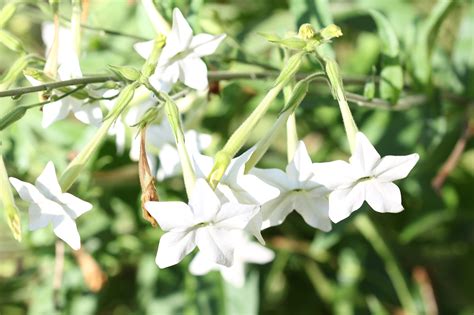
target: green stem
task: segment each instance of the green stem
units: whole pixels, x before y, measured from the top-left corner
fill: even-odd
[[[408,285],[398,264],[394,255],[368,216],[364,214],[359,214],[354,221],[356,227],[360,232],[371,244],[380,257],[383,259],[387,273],[390,278],[400,301],[407,314],[418,314],[415,301],[410,292]]]
[[[137,81],[123,88],[116,102],[116,104],[95,135],[81,152],[73,159],[59,179],[59,184],[64,192],[68,190],[76,180],[93,154],[100,146],[106,137],[109,129],[130,102],[133,97],[135,89],[140,85]]]
[[[3,156],[0,154],[0,200],[5,210],[5,214],[8,225],[15,239],[20,242],[22,237],[21,236],[21,223],[20,219],[19,212],[15,204],[14,199],[8,177],[7,171],[3,160]]]
[[[298,141],[298,137],[297,132],[295,114],[293,110],[288,116],[286,121],[287,141],[287,158],[289,163],[292,160],[294,152],[295,152]],[[284,95],[285,103],[288,103],[291,97],[292,91],[294,87],[294,84],[290,84],[283,89]]]
[[[347,136],[351,151],[352,153],[355,149],[356,141],[356,135],[358,131],[357,125],[354,120],[350,109],[348,105],[344,90],[341,74],[340,73],[338,64],[333,60],[328,58],[324,58],[322,62],[323,62],[326,73],[331,85],[333,96],[337,99],[342,117],[345,130]]]

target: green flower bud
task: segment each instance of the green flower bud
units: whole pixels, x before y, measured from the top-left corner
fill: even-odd
[[[322,39],[327,41],[333,39],[331,38],[336,38],[342,36],[343,34],[339,26],[338,26],[334,24],[330,24],[321,30],[319,33],[322,38]]]
[[[307,80],[301,80],[296,84],[288,101],[285,106],[280,113],[280,115],[284,113],[285,111],[289,110],[294,111],[298,105],[302,102],[306,95],[308,91],[309,85],[309,81]]]
[[[316,32],[312,25],[308,23],[304,23],[306,24],[302,24],[299,29],[298,34],[299,37],[305,40],[313,39],[315,37],[316,33]]]
[[[14,237],[17,241],[21,241],[21,223],[18,209],[15,204],[10,184],[8,180],[8,176],[4,162],[2,157],[0,154],[0,200],[5,212],[7,222]]]
[[[136,81],[138,80],[140,76],[140,72],[134,68],[129,66],[120,66],[108,65],[109,69],[122,79],[126,81]]]

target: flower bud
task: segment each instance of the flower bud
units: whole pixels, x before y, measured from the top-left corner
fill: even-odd
[[[336,38],[342,36],[343,34],[339,26],[338,26],[334,24],[331,24],[327,26],[320,31],[320,34],[323,40],[331,40],[332,38]]]
[[[313,39],[315,37],[316,33],[316,32],[312,25],[308,23],[304,23],[306,24],[302,24],[299,29],[298,34],[299,37],[305,40]]]
[[[122,79],[126,81],[136,81],[138,80],[140,76],[140,72],[134,68],[129,66],[120,66],[108,65],[109,69],[112,71]]]
[[[287,82],[290,81],[299,69],[304,55],[304,52],[299,52],[294,55],[290,57],[287,63],[278,77],[275,82],[275,86],[278,85],[286,85]]]

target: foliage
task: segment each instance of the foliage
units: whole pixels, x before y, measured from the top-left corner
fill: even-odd
[[[367,205],[326,233],[311,228],[296,214],[291,214],[284,224],[264,231],[263,236],[277,255],[270,265],[249,265],[245,287],[236,288],[224,282],[217,271],[197,278],[188,273],[189,257],[182,264],[159,270],[153,261],[161,232],[142,218],[137,164],[126,154],[117,154],[114,141],[108,137],[71,190],[93,204],[95,208],[77,221],[85,253],[76,255],[66,248],[63,278],[59,289],[54,287],[56,238],[49,228],[28,233],[25,203],[17,202],[22,224],[22,243],[17,242],[10,233],[6,220],[0,219],[0,314],[272,314],[393,314],[403,308],[403,294],[414,300],[419,314],[469,314],[474,311],[473,233],[474,135],[474,40],[472,36],[474,5],[469,1],[382,1],[364,0],[342,1],[311,0],[243,1],[165,0],[154,3],[169,22],[174,7],[180,7],[196,32],[226,33],[228,37],[217,53],[206,58],[209,69],[235,73],[270,73],[281,68],[285,57],[281,49],[265,40],[261,33],[285,36],[304,23],[311,23],[317,29],[335,22],[345,34],[319,52],[328,56],[334,55],[341,68],[348,100],[358,126],[374,143],[382,155],[420,153],[420,161],[409,178],[398,184],[403,192],[405,211],[397,215],[369,212]],[[81,67],[85,75],[109,74],[124,66],[140,69],[144,61],[133,49],[133,43],[154,38],[155,33],[140,1],[83,1],[88,7],[87,27],[83,27]],[[41,110],[32,107],[1,133],[1,150],[9,175],[33,181],[49,160],[61,171],[97,131],[96,127],[84,125],[73,119],[60,121],[45,130],[41,126]],[[40,34],[41,22],[52,19],[51,9],[45,1],[2,1],[0,59],[0,91],[29,85],[16,69],[43,63],[44,48]],[[213,143],[206,153],[215,154],[272,86],[274,77],[255,79],[248,77],[212,81],[207,104],[186,116],[185,123],[213,135]],[[314,80],[309,85],[308,93],[296,111],[298,134],[305,142],[314,162],[347,158],[349,150],[338,107],[325,80]],[[284,101],[280,95],[254,129],[245,148],[256,143],[271,126],[282,109]],[[161,200],[186,200],[184,182],[177,176],[156,184]],[[286,162],[286,141],[274,141],[260,166],[284,168]],[[12,109],[37,103],[37,94],[27,94],[17,98],[0,98],[0,118]],[[307,58],[301,66],[301,73],[308,74],[323,70],[317,59]],[[69,3],[60,2],[60,15],[69,17],[72,9]],[[95,293],[94,281],[102,280],[105,273],[108,281]],[[400,295],[400,282],[407,282],[408,289]],[[127,138],[128,148],[134,134]]]

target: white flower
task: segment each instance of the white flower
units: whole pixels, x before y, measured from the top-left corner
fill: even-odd
[[[77,99],[71,96],[68,96],[57,101],[47,104],[42,107],[43,116],[42,123],[43,128],[46,128],[55,122],[64,119],[72,111],[77,119],[86,124],[92,124],[96,126],[100,125],[102,118],[102,112],[98,103],[96,102],[85,103],[86,100]],[[79,58],[75,51],[72,40],[73,36],[70,30],[60,27],[58,41],[58,80],[68,80],[82,77],[82,73],[80,67]],[[53,44],[54,34],[54,25],[51,23],[44,23],[42,27],[42,37],[45,44],[48,55]],[[42,83],[28,76],[26,77],[32,85],[38,85]],[[94,91],[88,89],[88,92],[93,93]]]
[[[242,230],[258,211],[258,206],[252,205],[245,205],[231,202],[222,204],[214,192],[204,179],[198,179],[188,205],[182,202],[147,202],[144,207],[156,220],[160,226],[166,233],[161,237],[156,258],[157,265],[161,268],[165,268],[177,264],[196,247],[214,262],[226,266],[232,266],[234,247],[230,233],[235,230]]]
[[[279,194],[279,190],[272,186],[253,174],[244,174],[245,163],[248,161],[255,148],[251,148],[231,161],[219,183],[216,189],[216,193],[221,200],[237,202],[247,204],[261,205],[270,200],[276,198]],[[192,154],[193,162],[197,177],[206,178],[212,169],[214,162],[214,158],[198,154]],[[263,244],[265,243],[261,233],[262,219],[260,211],[249,223],[246,230],[252,234]]]
[[[293,160],[286,166],[286,173],[278,169],[252,169],[251,173],[257,176],[269,184],[279,189],[280,193],[278,197],[263,204],[262,208],[263,224],[262,229],[281,224],[285,219],[293,210],[297,211],[310,226],[326,231],[331,230],[331,223],[328,216],[328,201],[327,197],[328,191],[319,181],[312,171],[312,163],[305,146],[304,142],[300,141],[294,154]]]
[[[207,68],[201,57],[213,54],[226,35],[223,34],[215,36],[208,34],[199,34],[193,37],[193,31],[178,8],[173,9],[173,21],[171,31],[167,37],[166,44],[162,50],[155,72],[149,79],[150,83],[158,90],[166,92],[170,91],[173,84],[180,80],[186,85],[194,89],[201,90],[205,89],[208,85],[207,74]],[[142,43],[137,43],[134,47],[137,52],[145,59],[150,55],[153,45],[153,41]]]
[[[53,163],[49,162],[41,174],[36,180],[35,185],[10,177],[10,181],[22,199],[30,203],[29,210],[29,229],[33,231],[45,227],[51,223],[53,226],[56,236],[65,241],[69,246],[75,250],[80,249],[80,238],[75,221],[75,219],[84,213],[92,209],[92,205],[68,193],[63,193],[57,179],[55,169]]]
[[[338,222],[348,217],[351,213],[360,208],[365,200],[375,211],[383,213],[388,212],[397,213],[403,210],[400,190],[392,181],[405,178],[418,161],[419,157],[417,153],[404,156],[389,156],[381,157],[363,133],[359,132],[356,136],[356,147],[348,163],[344,161],[336,161],[324,163],[314,163],[313,168],[315,173],[329,189],[333,190],[329,196],[329,216],[333,222]]]
[[[219,271],[225,280],[236,287],[242,287],[245,283],[245,267],[247,263],[265,264],[273,260],[275,255],[273,251],[255,242],[250,241],[243,233],[238,232],[233,235],[234,244],[236,244],[233,264],[229,267],[216,264],[206,257],[202,252],[198,252],[190,264],[189,267],[190,272],[194,275],[201,276],[215,270]]]

